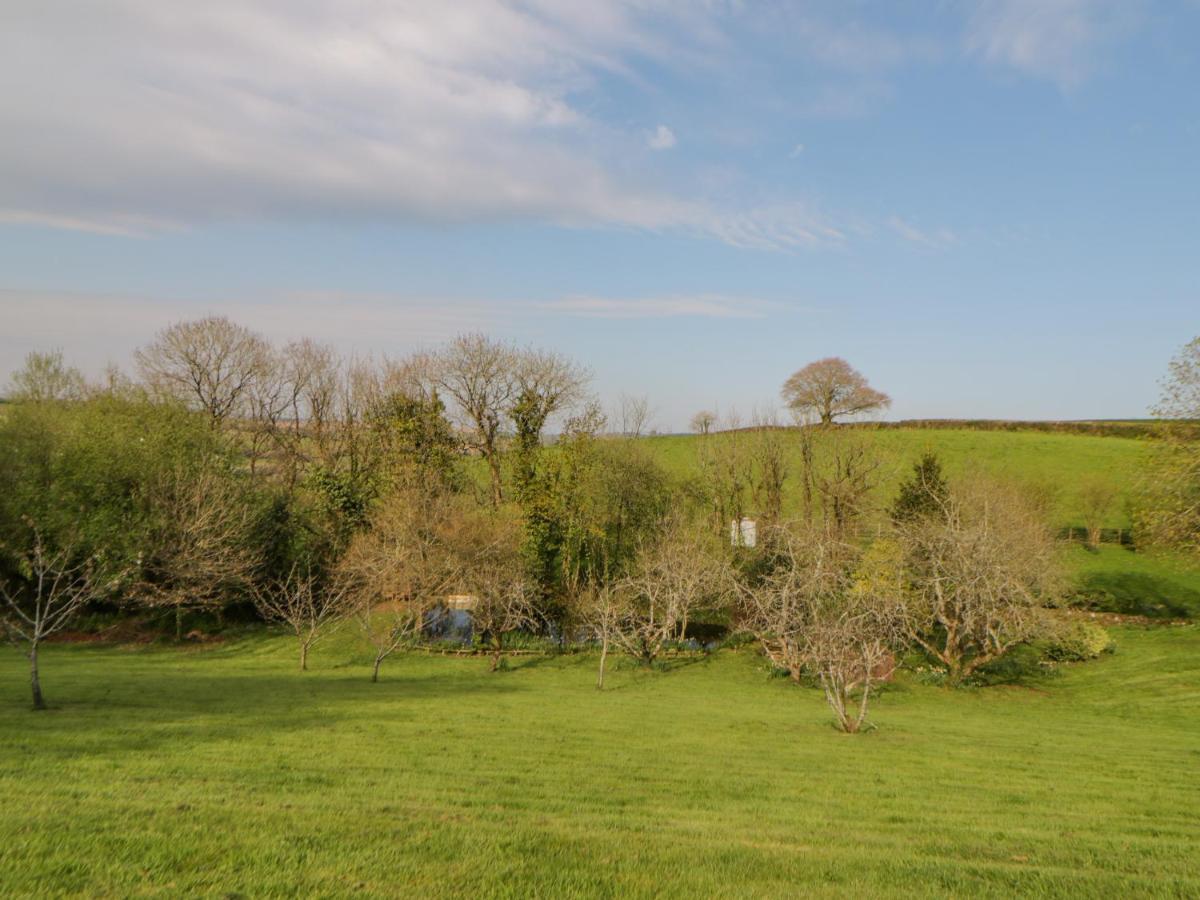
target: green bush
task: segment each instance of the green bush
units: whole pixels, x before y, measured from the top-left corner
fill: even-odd
[[[1113,650],[1113,641],[1107,630],[1096,623],[1078,619],[1063,623],[1057,634],[1051,639],[1046,648],[1046,656],[1051,660],[1068,662],[1090,660]]]

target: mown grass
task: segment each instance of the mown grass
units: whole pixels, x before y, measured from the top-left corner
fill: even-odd
[[[1200,894],[1200,630],[1184,627],[1116,630],[1117,653],[1023,686],[950,691],[903,677],[874,706],[878,730],[852,738],[835,732],[819,693],[769,676],[755,653],[726,651],[657,673],[619,666],[602,694],[593,688],[594,657],[525,658],[492,675],[482,659],[406,655],[386,664],[381,684],[369,684],[365,657],[350,633],[317,651],[314,670],[301,675],[286,638],[254,638],[196,651],[55,645],[46,650],[44,680],[53,710],[29,712],[22,660],[13,652],[0,658],[0,895],[335,896],[352,894],[450,896],[857,896],[917,895],[1180,896]]]

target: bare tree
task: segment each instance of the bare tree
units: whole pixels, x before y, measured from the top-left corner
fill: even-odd
[[[273,580],[255,589],[254,602],[262,617],[287,625],[296,636],[299,647],[299,668],[306,672],[309,652],[330,627],[344,617],[348,611],[349,584],[335,579],[322,580],[311,571],[294,565],[285,577]]]
[[[1061,585],[1056,542],[1039,509],[1014,487],[975,477],[951,491],[944,503],[944,515],[922,518],[902,526],[900,533],[906,556],[910,615],[908,627],[913,640],[947,667],[950,683],[959,683],[985,665],[999,659],[1015,647],[1036,637],[1048,625],[1044,607],[1058,602]]]
[[[826,432],[808,449],[813,455],[809,472],[814,487],[821,500],[823,515],[829,525],[844,534],[850,533],[865,514],[875,484],[880,462],[871,443],[856,433]]]
[[[447,497],[436,494],[399,493],[380,505],[370,529],[357,534],[339,564],[338,576],[346,580],[362,630],[375,649],[371,681],[377,682],[382,661],[418,638],[430,612],[441,603],[460,574],[459,560],[454,550],[453,529],[457,520],[456,507]]]
[[[559,353],[529,348],[516,352],[514,373],[515,383],[514,400],[523,402],[526,415],[534,433],[539,437],[548,419],[573,407],[583,399],[585,388],[591,376],[589,371]]]
[[[888,395],[871,388],[865,377],[841,358],[831,357],[811,363],[790,376],[781,388],[781,394],[788,406],[798,413],[813,413],[823,425],[832,424],[837,418],[865,413],[887,408],[892,403]]]
[[[648,397],[644,395],[630,395],[622,393],[619,398],[618,411],[618,417],[621,434],[628,438],[639,438],[646,429],[653,413]]]
[[[433,375],[439,388],[454,401],[458,412],[473,435],[473,446],[484,458],[489,468],[493,506],[499,506],[503,499],[499,441],[501,429],[517,390],[516,368],[517,354],[510,345],[495,341],[480,333],[459,335],[437,355]]]
[[[694,415],[690,421],[691,430],[696,433],[702,435],[708,435],[711,430],[716,423],[717,419],[716,414],[708,410],[700,410]]]
[[[494,514],[477,512],[464,518],[457,535],[455,551],[459,557],[459,574],[457,583],[462,591],[473,598],[471,613],[473,626],[489,644],[491,656],[490,670],[495,672],[500,666],[506,636],[517,630],[534,626],[537,620],[534,588],[527,580],[521,555],[521,532],[516,522],[501,518]]]
[[[857,546],[845,542],[831,529],[804,524],[779,528],[773,541],[775,568],[758,580],[741,586],[747,626],[756,636],[770,660],[798,682],[805,671],[817,677],[840,730],[853,734],[863,728],[873,685],[890,672],[893,653],[903,640],[905,619],[898,580],[861,579],[857,569],[863,555]]]
[[[614,635],[617,645],[646,665],[653,665],[668,641],[684,638],[689,621],[698,611],[721,608],[727,600],[732,586],[726,561],[711,541],[687,523],[668,523],[658,540],[641,548],[631,571],[619,588],[628,594],[629,612]]]
[[[151,388],[161,394],[181,400],[207,413],[216,425],[247,414],[247,403],[256,384],[270,368],[271,348],[261,336],[223,317],[209,317],[199,320],[174,324],[160,332],[152,343],[136,352],[135,358],[140,374]]]
[[[38,653],[43,640],[66,626],[85,604],[98,596],[100,592],[93,576],[92,561],[74,562],[74,547],[70,545],[56,551],[47,547],[39,530],[34,527],[32,544],[22,561],[29,575],[23,585],[0,582],[0,595],[7,606],[0,615],[0,627],[14,644],[23,643],[30,666],[30,683],[34,710],[44,710],[46,706],[40,680]]]
[[[784,486],[788,475],[787,458],[787,433],[772,415],[755,415],[749,442],[749,455],[751,466],[750,480],[752,493],[758,513],[765,523],[779,522],[782,518]]]
[[[221,609],[230,596],[246,589],[261,558],[251,537],[252,523],[251,510],[231,474],[208,465],[198,471],[175,470],[150,488],[156,523],[140,559],[140,574],[135,589],[148,606],[174,609],[176,640],[181,640],[183,615],[186,609]]]
[[[23,367],[12,374],[8,398],[15,401],[44,402],[82,399],[86,392],[85,380],[78,369],[66,365],[60,349],[45,353],[31,352],[26,356]]]
[[[629,630],[632,614],[628,594],[605,578],[584,586],[577,604],[582,622],[594,638],[600,642],[600,654],[596,686],[598,690],[603,690],[608,656],[613,645],[618,643],[620,634]]]

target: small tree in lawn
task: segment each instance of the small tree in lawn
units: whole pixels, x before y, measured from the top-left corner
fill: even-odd
[[[32,543],[28,551],[18,556],[17,567],[23,579],[0,582],[0,591],[5,607],[0,617],[0,626],[9,640],[16,644],[23,644],[30,666],[30,683],[34,710],[44,710],[46,706],[40,683],[39,648],[46,638],[64,628],[85,605],[100,593],[93,578],[92,559],[81,563],[73,561],[73,546],[55,550],[47,547],[39,530],[33,528]]]
[[[600,651],[596,688],[601,691],[604,686],[607,659],[612,646],[617,643],[622,632],[630,627],[631,611],[627,594],[617,586],[605,580],[587,584],[582,592],[578,604],[580,618],[592,637],[600,643]]]
[[[839,729],[851,734],[860,731],[865,724],[872,688],[890,666],[893,652],[903,641],[905,617],[899,586],[898,557],[883,578],[875,573],[880,567],[855,545],[842,541],[833,530],[809,525],[795,525],[780,529],[771,541],[775,556],[773,568],[755,582],[741,586],[747,624],[771,660],[798,681],[804,671],[817,678]]]
[[[800,417],[815,415],[822,425],[833,424],[836,419],[885,409],[891,405],[891,397],[872,388],[864,376],[841,358],[831,357],[811,363],[791,375],[781,388],[781,395],[789,407]]]
[[[456,532],[455,551],[459,558],[457,585],[474,600],[471,612],[473,626],[487,643],[490,651],[491,672],[500,667],[506,636],[520,629],[533,627],[537,620],[536,594],[533,584],[527,579],[525,562],[521,553],[521,530],[516,522],[489,511],[478,510],[463,517]]]
[[[287,575],[255,590],[254,598],[256,606],[263,618],[285,624],[294,632],[299,645],[299,668],[306,672],[309,651],[327,632],[330,627],[345,616],[348,610],[349,585],[344,581],[319,579],[309,568],[293,566]]]
[[[337,575],[349,584],[349,594],[363,631],[375,650],[371,680],[377,683],[382,662],[395,652],[418,639],[429,612],[441,603],[460,572],[450,533],[454,524],[456,504],[445,494],[432,491],[400,492],[384,499],[369,529],[356,535],[339,565]]]

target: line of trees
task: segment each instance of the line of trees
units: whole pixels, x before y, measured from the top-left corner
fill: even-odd
[[[13,380],[15,401],[0,420],[0,573],[6,633],[29,655],[34,706],[44,706],[36,655],[43,641],[88,608],[170,615],[179,640],[190,618],[252,615],[284,625],[295,637],[302,671],[312,648],[338,623],[357,622],[373,650],[372,680],[390,656],[417,643],[449,608],[469,608],[477,641],[496,670],[513,634],[532,631],[561,646],[594,642],[599,649],[598,688],[613,652],[653,667],[671,650],[713,626],[749,634],[777,669],[820,685],[841,729],[860,731],[876,688],[904,653],[920,652],[959,684],[1028,643],[1055,637],[1062,591],[1056,541],[1040,497],[1012,485],[975,477],[948,484],[935,457],[921,458],[888,509],[877,504],[880,463],[869,433],[828,427],[783,430],[770,416],[717,429],[714,415],[701,416],[695,475],[666,472],[640,440],[649,404],[625,399],[616,436],[588,388],[588,372],[560,355],[471,334],[403,360],[346,359],[312,340],[277,347],[226,319],[172,325],[136,354],[136,378],[113,371],[91,386],[57,354],[33,355]],[[864,381],[818,416],[831,421],[871,400]],[[758,523],[753,547],[744,542],[738,524],[750,516]],[[1194,470],[1181,467],[1180,483],[1195,486]]]

